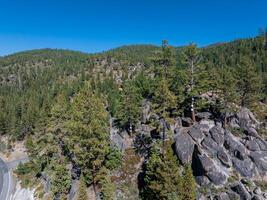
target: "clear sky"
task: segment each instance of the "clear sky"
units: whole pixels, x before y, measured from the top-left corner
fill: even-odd
[[[254,36],[258,33],[258,28],[267,26],[267,0],[0,0],[0,55],[6,55],[18,51],[39,48],[60,48],[78,50],[86,52],[97,52],[127,44],[160,44],[162,39],[168,39],[170,44],[178,46],[186,44],[190,42],[195,42],[201,46],[211,44],[216,42],[234,40],[232,39]]]

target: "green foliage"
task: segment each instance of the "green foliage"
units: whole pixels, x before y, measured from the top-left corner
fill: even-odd
[[[84,176],[81,176],[79,181],[78,194],[78,199],[76,200],[88,200],[87,189],[86,184],[84,178]]]
[[[166,78],[171,76],[171,72],[170,68],[174,66],[175,66],[174,50],[173,47],[169,46],[168,41],[164,40],[163,39],[161,48],[159,51],[155,51],[154,56],[151,58],[154,64],[155,68],[154,72],[155,72],[156,77],[162,77]]]
[[[106,162],[105,165],[109,170],[113,170],[119,168],[117,167],[121,166],[122,162],[122,154],[118,148],[116,147],[111,147],[108,154],[106,158]]]
[[[238,88],[240,93],[241,99],[241,105],[244,106],[251,106],[253,102],[254,102],[260,99],[260,97],[262,90],[262,77],[257,73],[256,69],[251,62],[247,57],[241,57],[240,62],[238,66],[238,76],[239,74]]]
[[[50,172],[52,172],[51,181],[51,188],[52,192],[56,195],[60,194],[61,199],[66,198],[67,195],[70,189],[71,183],[71,178],[70,173],[66,168],[66,164],[63,162],[54,162],[51,164],[51,168]]]
[[[116,117],[119,123],[119,126],[127,130],[131,133],[133,130],[134,132],[134,126],[140,118],[141,110],[140,111],[141,101],[141,94],[131,81],[127,81],[124,85],[121,99],[122,99],[118,107],[117,114],[116,112]]]
[[[110,173],[108,169],[104,167],[102,167],[98,175],[99,183],[101,187],[101,199],[106,200],[114,200],[115,198],[115,192],[116,188],[114,184],[111,180]]]
[[[195,180],[193,175],[192,170],[190,165],[186,165],[184,168],[183,179],[182,183],[181,198],[183,200],[195,200],[196,198],[196,185]]]
[[[103,165],[109,150],[108,131],[108,116],[103,102],[97,95],[93,93],[89,84],[86,84],[84,88],[73,98],[73,102],[70,109],[71,117],[67,122],[67,127],[69,131],[68,136],[69,137],[68,144],[69,148],[76,156],[78,165],[80,166],[87,182],[87,185],[91,183],[96,184],[97,182],[96,177],[97,173]]]
[[[181,180],[178,161],[172,150],[171,143],[167,143],[163,154],[157,149],[154,147],[152,151],[148,161],[146,165],[146,172],[144,180],[145,182],[145,187],[143,195],[144,199],[150,199],[175,200],[180,199],[181,189]]]
[[[154,97],[153,99],[155,104],[155,108],[156,112],[160,114],[160,116],[161,116],[166,119],[168,116],[169,118],[169,112],[167,111],[173,111],[171,110],[175,109],[177,101],[176,97],[169,89],[169,85],[166,79],[161,79],[158,84],[157,88],[156,88]]]

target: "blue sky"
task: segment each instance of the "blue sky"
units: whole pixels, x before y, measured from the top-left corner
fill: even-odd
[[[78,50],[86,52],[97,52],[127,44],[160,44],[163,39],[169,40],[170,44],[178,46],[186,44],[190,42],[195,42],[201,46],[223,41],[227,41],[239,38],[249,37],[257,35],[259,27],[267,27],[267,0],[0,0],[0,55],[6,55],[17,51],[40,48],[60,48]]]

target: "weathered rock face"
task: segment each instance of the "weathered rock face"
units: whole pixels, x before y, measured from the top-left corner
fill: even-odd
[[[199,186],[208,187],[212,185],[225,188],[224,192],[220,194],[214,194],[213,198],[218,200],[239,199],[264,199],[264,193],[256,191],[255,193],[241,182],[233,184],[227,181],[236,174],[241,177],[246,177],[250,179],[267,176],[267,143],[258,134],[255,128],[257,127],[258,122],[250,111],[246,109],[242,109],[239,113],[235,115],[234,120],[236,126],[245,130],[243,137],[234,136],[228,129],[224,129],[220,123],[210,120],[211,116],[207,117],[200,117],[198,122],[191,126],[190,123],[183,123],[187,128],[177,128],[173,131],[176,133],[175,142],[175,148],[177,156],[182,163],[191,163],[192,165],[193,173]],[[184,133],[181,133],[185,130],[188,130]],[[204,197],[200,195],[202,199]]]
[[[232,187],[232,190],[238,194],[239,194],[240,198],[240,200],[250,200],[251,198],[251,196],[248,191],[242,183],[238,183]]]
[[[205,136],[204,135],[199,127],[192,126],[189,131],[190,132],[188,132],[190,136],[191,136],[193,140],[199,143],[202,141]]]
[[[252,178],[252,177],[257,175],[257,171],[255,167],[255,165],[250,159],[240,160],[237,158],[233,158],[233,167],[238,171],[241,176],[245,177]]]
[[[216,195],[214,199],[217,200],[231,200],[228,194],[224,192],[218,195]]]
[[[195,145],[193,141],[189,135],[187,134],[180,133],[175,136],[175,150],[178,157],[182,164],[190,163],[191,162],[194,149],[194,145]]]
[[[216,185],[220,185],[226,182],[227,178],[226,174],[222,171],[221,171],[220,167],[215,164],[214,161],[205,154],[203,155],[199,155],[199,161],[200,159],[201,166],[204,170],[205,171],[205,175],[210,179],[210,181]]]

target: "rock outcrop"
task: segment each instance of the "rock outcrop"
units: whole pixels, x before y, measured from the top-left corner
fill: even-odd
[[[218,200],[237,199],[243,200],[260,199],[266,199],[260,189],[255,186],[253,190],[241,182],[240,178],[244,177],[249,179],[253,182],[254,179],[265,179],[267,182],[267,142],[258,134],[257,129],[259,127],[260,123],[247,108],[241,108],[241,110],[232,116],[230,123],[230,127],[226,128],[222,127],[221,123],[211,120],[212,116],[208,114],[204,113],[199,114],[197,123],[193,124],[188,118],[182,118],[182,125],[186,128],[180,128],[175,130],[175,151],[179,159],[182,164],[191,163],[196,180],[200,187],[209,185],[213,185],[216,187],[223,188],[227,191],[218,194],[214,194],[213,198]],[[232,132],[232,129],[238,129],[242,135],[237,135]],[[230,179],[234,179],[238,182],[231,182]],[[182,129],[188,130],[186,131],[181,131]]]

